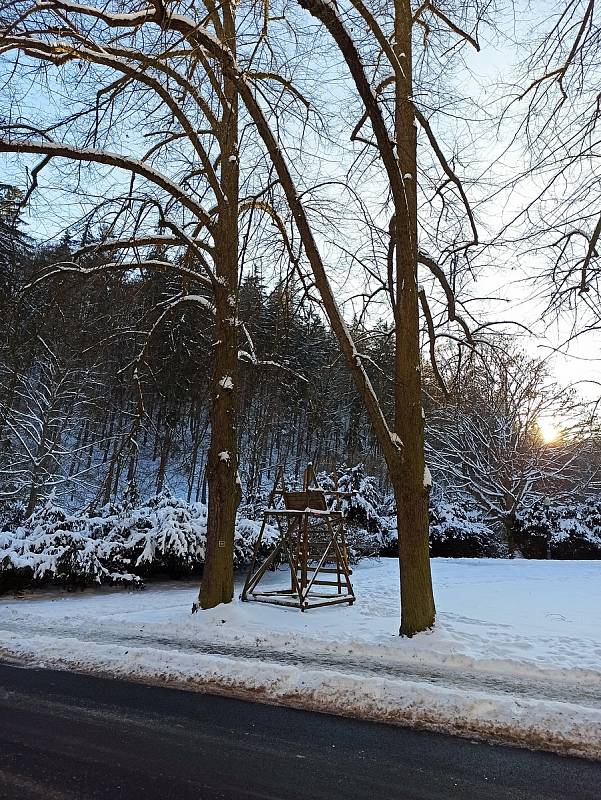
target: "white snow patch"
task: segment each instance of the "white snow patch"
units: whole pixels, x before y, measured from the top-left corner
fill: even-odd
[[[228,451],[223,451],[218,454],[218,458],[220,462],[224,462],[228,464],[229,464],[231,459],[230,454]]]
[[[432,476],[428,466],[426,464],[424,467],[424,473],[423,482],[424,488],[430,489],[433,484]]]
[[[231,376],[227,375],[220,378],[219,384],[221,388],[227,390],[231,390],[235,387]]]

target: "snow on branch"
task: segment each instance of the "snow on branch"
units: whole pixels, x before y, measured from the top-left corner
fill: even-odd
[[[42,154],[74,160],[108,165],[134,173],[148,180],[165,191],[190,211],[210,229],[212,228],[212,219],[202,207],[193,198],[188,195],[173,181],[153,168],[134,158],[103,150],[91,148],[83,148],[56,142],[41,140],[8,140],[0,135],[0,152]]]

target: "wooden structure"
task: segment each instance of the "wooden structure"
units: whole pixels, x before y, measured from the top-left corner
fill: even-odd
[[[242,601],[251,600],[295,607],[303,611],[311,608],[342,603],[353,604],[355,597],[350,579],[352,573],[349,564],[340,499],[353,493],[323,490],[318,484],[313,467],[310,463],[305,471],[303,491],[289,491],[285,485],[283,466],[278,467],[274,484],[263,519],[250,567],[241,596]],[[282,563],[289,567],[290,586],[261,590],[260,584],[267,572]],[[269,521],[273,521],[279,530],[279,536],[272,552],[262,560],[260,556],[265,528]],[[329,507],[328,499],[333,500],[334,509]]]

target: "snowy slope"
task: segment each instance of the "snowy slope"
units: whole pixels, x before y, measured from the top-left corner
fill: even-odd
[[[193,584],[160,584],[139,592],[100,590],[73,595],[45,593],[28,600],[7,600],[0,605],[0,646],[6,654],[49,664],[62,664],[145,679],[159,679],[217,691],[234,691],[262,699],[476,735],[492,736],[537,746],[601,757],[601,585],[601,562],[569,562],[439,559],[432,562],[439,615],[436,630],[406,640],[398,638],[398,572],[394,560],[361,562],[353,576],[358,602],[352,607],[332,607],[308,612],[236,601],[227,607],[191,616],[189,612],[197,590]]]

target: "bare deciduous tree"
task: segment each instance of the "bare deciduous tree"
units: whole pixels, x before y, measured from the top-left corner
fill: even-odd
[[[0,151],[44,156],[32,169],[27,201],[39,183],[42,171],[59,160],[114,169],[96,174],[96,191],[87,185],[92,207],[88,224],[102,224],[104,236],[99,245],[116,258],[99,269],[149,271],[174,269],[181,277],[181,292],[160,310],[159,320],[193,303],[213,311],[215,323],[211,441],[208,466],[209,510],[207,557],[200,603],[205,608],[231,599],[233,592],[233,539],[235,516],[240,494],[237,478],[236,387],[238,350],[237,338],[239,161],[236,92],[231,82],[207,62],[206,53],[189,47],[185,37],[160,23],[166,12],[160,3],[152,10],[158,25],[143,25],[145,12],[140,20],[101,9],[61,1],[49,3],[8,3],[3,6],[0,47],[3,53],[15,53],[15,74],[23,62],[42,65],[33,72],[36,89],[46,91],[40,113],[45,120],[29,119],[14,106],[4,124]],[[206,19],[231,53],[235,53],[234,4],[219,7],[207,2]],[[90,274],[78,264],[59,264],[44,277],[69,272]],[[63,82],[68,100],[64,105],[51,102],[57,82]],[[153,257],[151,247],[171,251],[168,259]]]
[[[428,115],[416,102],[413,70],[416,29],[478,47],[476,38],[433,3],[423,3],[414,13],[408,0],[398,0],[392,9],[370,9],[358,0],[340,13],[334,4],[311,0],[298,0],[329,33],[344,58],[361,111],[350,138],[373,151],[391,200],[385,213],[388,242],[383,282],[394,320],[394,422],[389,422],[368,373],[366,360],[349,331],[334,290],[307,201],[293,176],[293,154],[281,114],[262,89],[263,82],[281,85],[281,94],[298,100],[300,94],[282,74],[251,69],[258,45],[240,51],[232,4],[215,8],[212,2],[184,14],[157,1],[126,14],[120,8],[85,6],[66,0],[8,2],[3,11],[0,47],[23,58],[52,65],[48,79],[100,85],[94,95],[42,127],[38,121],[12,117],[1,127],[0,152],[42,155],[32,174],[31,190],[37,185],[40,171],[59,158],[114,168],[128,176],[118,192],[106,194],[101,203],[108,247],[118,255],[111,268],[152,270],[174,268],[182,277],[182,293],[165,308],[169,313],[191,302],[215,308],[217,329],[212,426],[215,443],[209,458],[210,492],[220,505],[210,513],[209,558],[204,606],[231,598],[230,536],[236,504],[235,363],[237,336],[237,269],[234,275],[238,215],[245,205],[238,201],[237,103],[241,105],[260,142],[270,171],[286,201],[302,248],[294,247],[282,216],[256,190],[249,207],[260,209],[275,222],[308,295],[319,299],[356,386],[389,471],[397,503],[401,581],[401,634],[411,635],[432,625],[435,614],[428,557],[426,475],[423,451],[419,298],[431,333],[433,316],[425,294],[418,291],[418,261],[438,284],[446,303],[448,322],[469,338],[469,329],[459,312],[446,267],[477,241],[475,220],[462,183],[439,143]],[[441,219],[454,218],[454,234],[446,236],[438,258],[418,248],[418,169],[416,124],[420,126],[441,177],[433,185]],[[114,118],[135,119],[137,136],[115,142]],[[351,35],[353,19],[370,31],[365,46]],[[148,247],[175,248],[170,261],[150,256]],[[260,44],[269,37],[270,7],[264,5]],[[362,53],[371,53],[375,68],[369,76]],[[470,25],[476,26],[480,11],[476,4]]]
[[[562,497],[583,491],[593,474],[577,462],[584,445],[580,434],[574,448],[568,424],[570,419],[575,431],[580,415],[579,402],[574,394],[558,386],[550,377],[545,362],[531,358],[508,339],[491,340],[489,347],[468,353],[454,387],[453,398],[439,406],[433,413],[428,431],[428,457],[436,476],[454,490],[455,494],[472,497],[512,554],[519,551],[519,543],[514,540],[517,514],[545,496]],[[566,431],[557,430],[557,440],[546,440],[543,434],[545,425],[559,417],[565,420]]]

